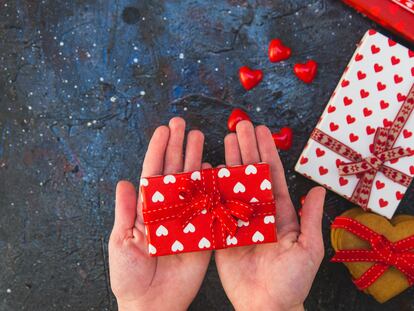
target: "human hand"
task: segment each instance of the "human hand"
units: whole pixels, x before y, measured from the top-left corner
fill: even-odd
[[[304,301],[308,294],[324,254],[321,223],[325,191],[322,187],[316,187],[309,192],[303,206],[301,221],[299,225],[295,210],[291,201],[286,182],[283,167],[279,157],[270,132],[268,128],[264,126],[253,127],[252,123],[248,121],[242,121],[237,124],[236,133],[228,134],[225,139],[225,157],[227,166],[256,163],[262,161],[270,164],[277,210],[276,222],[278,234],[278,242],[266,244],[225,249],[216,251],[215,258],[220,278],[225,291],[236,310],[302,310]]]
[[[186,310],[197,293],[204,277],[211,257],[211,251],[207,251],[157,257],[150,257],[148,253],[144,226],[142,218],[142,206],[139,195],[137,200],[135,187],[131,183],[124,181],[120,181],[117,186],[116,195],[115,220],[109,243],[109,262],[111,285],[113,291],[117,299],[119,310]],[[203,133],[196,130],[190,131],[187,137],[185,157],[183,161],[183,144],[185,133],[185,121],[180,118],[172,118],[168,126],[157,127],[152,137],[144,160],[142,172],[143,177],[197,170],[212,166],[206,163],[201,164],[204,139]]]

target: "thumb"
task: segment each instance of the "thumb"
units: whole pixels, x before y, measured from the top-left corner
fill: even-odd
[[[115,219],[114,224],[113,231],[123,236],[126,232],[134,227],[135,221],[137,214],[137,199],[136,190],[133,184],[129,182],[125,181],[120,181],[117,185],[116,190],[115,213]]]
[[[317,252],[323,253],[322,221],[323,209],[326,191],[323,187],[315,187],[309,191],[306,197],[302,208],[301,225],[301,234],[299,239],[305,246],[313,249]]]

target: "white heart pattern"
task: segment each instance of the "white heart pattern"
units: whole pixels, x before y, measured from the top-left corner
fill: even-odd
[[[218,176],[219,178],[228,177],[230,176],[230,171],[226,168],[221,168],[218,172]]]
[[[168,234],[168,232],[167,228],[162,225],[161,225],[157,228],[156,232],[156,235],[159,237],[163,236],[167,236]]]
[[[272,215],[267,215],[269,216],[265,216],[264,219],[264,223],[267,224],[271,223],[275,223],[275,217]]]
[[[164,196],[158,191],[156,191],[152,197],[152,202],[156,203],[159,202],[163,202],[164,200]]]
[[[163,182],[166,184],[171,183],[175,183],[176,181],[176,180],[175,176],[171,175],[166,175],[165,177],[164,175]]]
[[[228,236],[227,236],[226,240],[226,244],[229,245],[237,245],[238,241],[236,237],[235,236],[231,237],[230,235]]]
[[[263,242],[264,241],[264,237],[262,233],[260,231],[256,231],[253,235],[252,237],[252,241],[255,243],[259,242]]]
[[[250,201],[250,203],[255,203],[260,201],[257,199],[257,198],[253,197]]]
[[[199,171],[194,171],[191,175],[191,179],[195,181],[197,180],[201,180],[201,175]]]
[[[140,185],[143,186],[148,186],[148,179],[144,178],[141,178],[140,181]]]
[[[156,254],[157,250],[156,249],[152,244],[148,244],[148,250],[149,254],[153,254],[152,255]]]
[[[195,228],[193,224],[192,223],[188,223],[183,230],[184,233],[191,233],[195,232]]]
[[[244,193],[246,189],[244,185],[242,183],[238,182],[237,182],[233,189],[233,192],[236,193]]]
[[[198,246],[201,249],[206,248],[210,248],[211,244],[209,240],[204,237],[199,241]]]
[[[264,179],[261,184],[260,187],[261,190],[271,190],[271,184],[269,180],[268,179]]]
[[[246,222],[240,219],[238,219],[237,223],[238,227],[249,226],[249,221]]]
[[[255,174],[257,173],[257,168],[253,165],[248,165],[245,170],[245,173],[246,175]]]
[[[183,251],[184,247],[182,243],[179,241],[177,240],[172,244],[171,249],[173,252],[182,251]]]

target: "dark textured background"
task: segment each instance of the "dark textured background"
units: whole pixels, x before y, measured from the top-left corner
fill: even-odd
[[[257,123],[265,123],[274,130],[289,124],[295,131],[295,146],[282,154],[294,203],[299,206],[299,198],[314,184],[291,171],[295,162],[361,36],[368,28],[377,26],[340,2],[332,0],[182,1],[75,0],[71,1],[33,0],[0,0],[0,310],[114,310],[117,306],[108,286],[107,241],[113,219],[114,188],[117,181],[124,178],[136,182],[147,143],[154,128],[175,115],[185,116],[189,128],[198,127],[207,134],[205,160],[218,164],[223,162],[222,139],[226,132],[226,118],[233,107],[243,107]],[[325,208],[324,229],[326,257],[306,303],[307,310],[414,310],[413,290],[408,291],[383,306],[356,290],[345,268],[340,264],[329,263],[332,252],[329,242],[329,224],[334,217],[351,205],[330,192]],[[219,281],[213,261],[200,292],[190,310],[231,310]],[[265,80],[255,89],[246,93],[239,84],[236,70],[243,65],[264,68]],[[313,57],[320,65],[319,75],[312,85],[301,84],[292,73],[293,63]],[[286,62],[271,64],[267,58],[267,43],[273,37],[281,37],[293,50],[293,57]],[[412,186],[397,212],[414,214],[414,207],[410,206],[414,195]]]

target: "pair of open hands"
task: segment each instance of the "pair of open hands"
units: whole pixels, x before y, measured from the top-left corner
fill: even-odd
[[[224,138],[225,150],[225,160],[227,166],[265,162],[270,165],[277,210],[277,220],[278,242],[219,250],[215,251],[215,260],[220,278],[225,291],[236,310],[301,310],[305,299],[308,294],[324,253],[321,224],[325,190],[319,186],[308,193],[303,207],[300,226],[288,191],[283,168],[269,129],[262,125],[255,128],[250,121],[242,121],[237,124],[236,133],[229,134]],[[120,310],[183,310],[187,309],[199,290],[213,252],[207,251],[157,257],[148,256],[145,232],[142,217],[142,205],[133,184],[122,180],[117,186],[116,195],[115,220],[109,243],[109,259],[111,286],[117,299]],[[156,129],[150,141],[143,165],[142,173],[143,177],[197,170],[212,167],[207,163],[202,163],[204,137],[203,133],[197,130],[190,131],[187,136],[185,156],[182,155],[185,135],[185,121],[180,118],[172,118],[167,126],[161,126]]]

